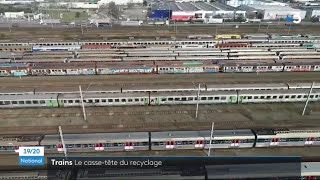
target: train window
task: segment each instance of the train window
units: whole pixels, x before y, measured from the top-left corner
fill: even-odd
[[[115,99],[115,102],[120,102],[120,100],[119,99]]]
[[[91,99],[88,100],[89,103],[93,103],[93,100]]]
[[[310,95],[310,98],[314,98],[314,95]]]
[[[318,98],[319,96],[320,95],[315,95],[315,98]]]
[[[307,95],[304,95],[303,98],[307,98]]]
[[[126,102],[126,99],[121,99],[121,102]]]
[[[292,95],[291,98],[296,98],[296,95]]]
[[[271,96],[267,96],[266,99],[271,99]]]
[[[302,96],[303,95],[298,95],[297,98],[301,98]]]
[[[80,100],[75,100],[75,103],[80,103]]]
[[[287,95],[286,94],[285,99],[287,99],[291,96]]]
[[[17,104],[19,102],[16,101],[12,101],[12,104]]]
[[[182,97],[181,100],[182,101],[187,101],[187,98],[186,97]]]
[[[19,101],[18,104],[25,104],[25,102],[23,101]]]
[[[45,101],[44,100],[40,100],[40,104],[45,104]]]
[[[252,96],[248,96],[248,99],[252,99]]]
[[[100,100],[104,103],[106,102],[106,99],[104,99]]]
[[[261,143],[265,142],[269,142],[271,140],[267,139],[257,139],[257,142],[261,142]]]
[[[177,101],[180,101],[180,98],[176,98],[173,100]]]
[[[281,99],[285,96],[281,95],[280,94],[279,99]]]
[[[219,100],[221,98],[219,97],[214,97],[214,100]]]
[[[137,98],[136,97],[135,102],[139,102],[139,99]]]
[[[100,99],[95,99],[95,103],[99,103],[100,101]]]
[[[173,101],[173,98],[168,98],[168,101]]]
[[[144,99],[145,98],[140,98],[140,102],[141,100],[143,103]],[[146,100],[147,100],[147,99],[146,98]]]
[[[32,100],[32,104],[39,104],[39,101],[34,100],[33,102]]]
[[[67,103],[67,100],[65,100],[62,102]]]
[[[226,97],[224,96],[220,98],[222,99],[220,100],[226,100]]]
[[[133,102],[133,100],[132,99],[128,99],[128,102]]]
[[[108,102],[113,102],[113,99],[108,99]],[[115,102],[117,102],[116,100]]]
[[[254,99],[259,99],[259,96],[254,96]]]
[[[201,97],[201,100],[207,100],[207,97]]]
[[[0,105],[5,105],[4,102],[5,101],[0,101]]]
[[[166,98],[162,98],[161,101],[165,102],[167,99]]]
[[[73,100],[68,100],[68,103],[73,103]]]
[[[208,100],[213,100],[213,97],[208,97]]]
[[[276,96],[271,97],[274,99],[275,99],[278,97]]]
[[[188,101],[192,101],[193,99],[193,97],[188,97]]]

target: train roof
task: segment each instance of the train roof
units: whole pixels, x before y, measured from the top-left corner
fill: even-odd
[[[309,65],[320,65],[320,62],[284,62],[284,65],[304,65],[302,66]]]
[[[7,135],[9,136],[1,136],[0,139],[0,145],[4,146],[13,145],[11,146],[20,145],[38,145],[40,140],[43,138],[41,135],[29,135],[15,136],[11,136]]]
[[[248,129],[236,129],[234,130],[214,130],[213,133],[213,137],[229,137],[250,136],[254,136],[252,130]],[[200,135],[203,137],[210,137],[211,133],[211,131],[209,130],[205,131],[200,131]]]
[[[78,85],[73,87],[43,87],[35,88],[35,93],[55,93],[53,94],[62,93],[67,93],[80,94]],[[88,88],[87,86],[82,86],[83,93],[87,94],[87,93],[104,92],[121,92],[121,88],[116,86],[104,86],[96,85],[92,85]],[[86,90],[86,93],[85,92]]]
[[[288,83],[289,88],[299,88],[297,89],[302,88],[311,88],[312,83]],[[315,82],[313,88],[320,88],[320,82]]]
[[[121,133],[107,133],[87,134],[64,134],[64,140],[65,144],[76,144],[77,142],[86,143],[100,143],[115,142],[119,141],[136,140],[148,140],[149,137],[148,132],[125,132]]]
[[[148,94],[146,93],[134,92],[136,93],[117,93],[99,94],[95,94],[87,93],[83,95],[84,97],[82,98],[87,99],[93,99],[97,98],[101,99],[106,98],[119,98],[117,99],[126,98],[143,98],[148,97]],[[78,99],[80,98],[80,94],[64,94],[60,96],[60,99]]]
[[[175,96],[197,96],[197,93],[193,92],[153,92],[155,93],[151,93],[151,97],[155,97],[170,96],[174,97]],[[206,96],[223,95],[237,95],[237,93],[236,92],[228,91],[215,91],[207,92],[203,91],[205,92],[200,92],[200,97],[202,96]]]
[[[153,132],[151,133],[151,137],[152,141],[154,139],[171,138],[199,138],[201,137],[199,131],[166,131],[162,132]]]
[[[90,68],[94,68],[95,66],[95,64],[93,63],[87,62],[85,63],[48,63],[34,64],[33,68],[31,69],[70,69],[83,68],[85,67]]]
[[[282,88],[284,89],[289,87],[284,83],[270,83],[264,84],[260,83],[262,84],[206,84],[207,89],[237,89],[241,88],[246,89],[259,88],[263,89],[274,88]]]
[[[244,90],[239,92],[239,95],[266,95],[287,94],[303,94],[307,95],[309,92],[309,90],[307,89],[291,89],[289,90]],[[316,89],[313,89],[312,93],[320,93],[320,90]]]
[[[0,96],[0,101],[4,101],[17,100],[17,101],[22,100],[57,100],[57,93],[56,95],[50,94],[43,94],[39,95],[35,94],[37,95],[10,95]]]
[[[123,87],[122,90],[123,92],[130,91],[138,91],[136,90],[143,91],[164,91],[181,90],[196,90],[198,89],[198,85],[193,85],[195,84],[189,83],[191,84],[179,85],[180,84],[172,86],[164,85],[149,85],[137,86],[133,86]],[[204,89],[204,86],[202,85],[201,89]]]

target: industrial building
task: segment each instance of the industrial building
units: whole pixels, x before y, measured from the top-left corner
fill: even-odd
[[[306,14],[306,18],[317,17],[319,17],[320,15],[320,5],[315,5],[317,6],[302,6],[301,9],[306,11],[307,12]]]
[[[300,19],[304,19],[306,16],[306,11],[304,10],[299,9],[295,9],[291,7],[287,6],[269,5],[241,5],[240,8],[241,9],[248,12],[248,13],[255,12],[259,12],[263,13],[263,20],[275,20],[288,17],[289,16],[298,17],[298,16],[302,18]]]
[[[109,4],[111,2],[113,2],[117,5],[125,5],[129,3],[140,4],[144,3],[143,2],[143,0],[101,0],[96,3],[100,6],[102,5]]]
[[[238,7],[242,5],[271,5],[284,6],[288,5],[286,3],[278,2],[279,1],[265,0],[220,0],[218,1],[222,3],[223,4],[224,4],[234,7]]]
[[[179,20],[186,21],[192,19],[205,19],[211,16],[216,16],[218,15],[225,18],[230,18],[241,15],[244,16],[246,15],[246,12],[230,6],[216,2],[209,3],[207,2],[170,2],[166,3],[161,3],[153,4],[149,13],[148,17],[152,19],[166,19]]]
[[[23,11],[21,12],[5,12],[4,15],[5,18],[10,18],[14,19],[22,17],[24,17],[24,15],[25,15]]]

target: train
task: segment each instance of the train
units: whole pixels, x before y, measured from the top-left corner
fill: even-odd
[[[320,145],[320,130],[317,129],[313,130],[271,129],[237,129],[233,130],[214,130],[211,137],[211,131],[207,130],[191,131],[174,131],[152,132],[133,132],[111,133],[72,134],[63,134],[63,138],[65,147],[63,145],[59,134],[47,135],[32,135],[10,136],[4,136],[0,137],[0,152],[17,152],[20,146],[44,146],[45,152],[54,151],[63,152],[65,148],[68,152],[91,151],[132,151],[155,150],[204,149],[208,149],[210,145],[214,149],[231,149],[254,148],[290,147],[308,147]]]
[[[248,61],[221,61],[203,61],[183,62],[171,61],[168,63],[163,62],[151,61],[141,63],[137,62],[118,62],[114,63],[110,62],[86,62],[50,63],[24,63],[22,66],[21,63],[10,63],[10,66],[0,66],[0,77],[17,76],[55,76],[78,75],[104,75],[127,74],[178,74],[185,73],[183,74],[204,73],[245,73],[280,72],[316,72],[320,71],[320,62],[316,60],[314,61],[310,60],[296,61],[283,61],[285,62],[270,60],[252,60],[252,62]]]
[[[90,84],[90,87],[86,90],[86,94],[90,94],[95,93],[95,94],[104,93],[121,93],[144,92],[195,92],[199,90],[199,87],[196,87],[194,83],[182,84],[176,84],[175,86],[159,85],[135,85],[127,86],[129,85],[113,86],[105,86]],[[310,89],[312,83],[276,83],[244,84],[226,84],[200,83],[200,92],[207,91],[205,92],[216,91],[231,91],[254,90],[281,90],[304,89]],[[48,88],[44,87],[30,88],[22,88],[16,89],[2,87],[0,90],[0,95],[17,95],[40,94],[79,94],[79,90],[78,87],[52,87]],[[320,83],[316,82],[313,86],[313,89],[320,89]]]
[[[285,90],[282,89],[278,90],[240,90],[228,91],[202,91],[199,96],[194,92],[139,92],[123,93],[119,92],[111,93],[88,93],[81,99],[80,94],[61,94],[57,93],[47,94],[0,95],[0,108],[18,108],[41,107],[53,108],[70,107],[80,107],[81,105],[90,106],[148,106],[171,105],[181,105],[204,104],[236,104],[259,103],[281,103],[300,102],[304,102],[308,99],[310,101],[315,102],[320,100],[320,89],[313,89],[311,93],[309,89],[293,89]]]
[[[149,46],[173,45],[190,45],[194,44],[203,45],[213,44],[232,43],[272,43],[276,44],[283,43],[319,43],[320,40],[316,38],[301,37],[291,38],[278,38],[274,39],[270,38],[265,38],[255,38],[243,39],[239,38],[235,39],[214,39],[210,40],[206,39],[190,40],[192,39],[186,40],[160,40],[152,41],[154,40],[140,41],[107,41],[109,42],[103,41],[95,41],[87,42],[89,41],[67,42],[32,42],[18,43],[20,42],[14,43],[0,43],[0,47],[8,47],[10,50],[10,46],[18,46],[16,47],[25,46],[35,46],[37,47],[42,46],[46,47],[47,46],[57,46],[55,47],[64,46],[77,46],[76,48],[81,48],[78,46],[83,46],[86,49],[108,49],[114,47],[119,48],[123,48],[124,45],[128,48],[141,47],[143,48]],[[239,34],[234,36],[239,37]],[[15,50],[11,48],[11,51]]]

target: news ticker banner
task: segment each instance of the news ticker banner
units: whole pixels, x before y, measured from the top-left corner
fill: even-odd
[[[132,156],[124,157],[102,157],[98,156],[88,157],[81,157],[71,156],[69,157],[51,156],[47,158],[48,167],[48,175],[49,179],[57,179],[56,174],[61,174],[61,171],[73,171],[74,176],[89,176],[84,178],[89,178],[90,175],[104,177],[108,178],[122,176],[122,177],[141,176],[145,174],[149,176],[153,174],[158,176],[162,174],[164,179],[166,174],[175,174],[181,176],[204,176],[211,177],[208,179],[248,178],[252,178],[287,177],[291,177],[300,178],[301,174],[301,164],[300,157],[211,157],[201,156],[197,157],[193,156],[177,156],[171,157],[153,156],[149,157],[145,156],[136,157]]]
[[[300,157],[230,157],[200,156],[70,156],[66,157],[62,156],[48,156],[47,159],[48,168],[70,168],[81,167],[79,168],[101,167],[110,169],[129,168],[139,168],[146,169],[151,168],[170,167],[174,166],[179,167],[196,167],[212,165],[244,164],[256,164],[285,163],[294,163],[299,164],[299,170],[300,168]]]

